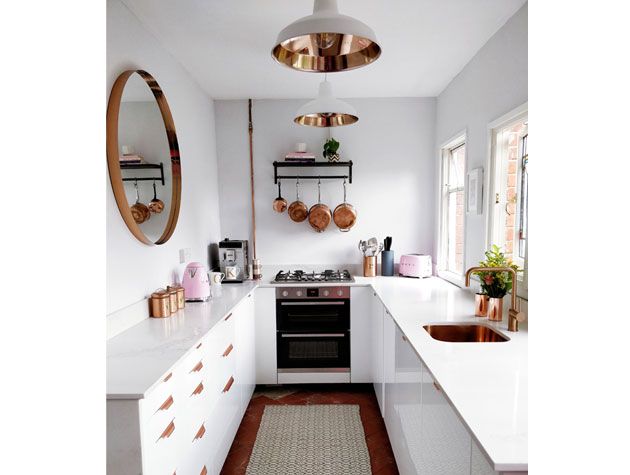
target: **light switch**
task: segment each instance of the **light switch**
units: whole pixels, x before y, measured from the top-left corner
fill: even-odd
[[[191,249],[189,248],[184,248],[179,250],[179,258],[180,264],[190,261],[191,255]]]

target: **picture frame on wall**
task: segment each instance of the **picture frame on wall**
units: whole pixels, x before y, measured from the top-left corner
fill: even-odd
[[[467,214],[475,214],[479,215],[482,214],[483,199],[483,167],[472,169],[467,175],[467,195],[466,206]]]

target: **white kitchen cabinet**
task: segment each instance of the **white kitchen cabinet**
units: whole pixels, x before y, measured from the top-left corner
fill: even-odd
[[[234,310],[235,325],[236,375],[235,377],[240,400],[239,407],[239,422],[244,414],[253,393],[256,384],[255,337],[256,330],[255,325],[255,311],[254,298],[251,292]]]
[[[257,384],[277,384],[277,363],[276,348],[277,344],[276,335],[276,309],[275,288],[265,288],[261,287],[256,289],[255,294],[255,355],[256,363],[255,367]]]
[[[372,291],[370,287],[351,287],[350,330],[350,338],[351,368],[350,381],[353,383],[367,383],[372,382],[371,366],[372,362],[371,353],[372,349],[368,343],[371,341],[371,322],[372,314],[371,303]]]
[[[395,400],[395,323],[387,310],[385,310],[383,321],[383,383],[384,405],[384,416],[386,428],[391,442],[393,438],[397,436],[398,432],[395,425],[393,404]]]
[[[457,475],[467,475],[471,473],[471,437],[467,430],[444,395],[440,387],[434,380],[426,366],[422,365],[422,405],[420,430],[419,461],[418,471],[421,473]]]
[[[375,393],[379,407],[382,416],[384,416],[384,387],[383,383],[384,373],[383,329],[384,312],[384,308],[376,293],[372,291],[371,302],[371,349],[371,379],[373,383]]]

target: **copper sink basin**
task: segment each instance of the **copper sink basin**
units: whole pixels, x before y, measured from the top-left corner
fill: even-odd
[[[491,328],[483,325],[473,324],[441,324],[439,325],[424,325],[423,327],[433,339],[448,342],[504,342],[509,340]]]

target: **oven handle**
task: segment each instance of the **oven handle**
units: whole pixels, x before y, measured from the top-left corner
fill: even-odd
[[[315,333],[307,334],[301,333],[299,334],[281,334],[282,339],[283,338],[302,338],[315,337],[319,338],[324,337],[337,337],[339,338],[347,336],[343,333]]]
[[[282,306],[298,306],[307,305],[313,306],[336,305],[345,305],[346,302],[342,301],[312,301],[310,302],[280,302],[281,307]]]

